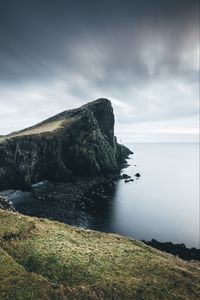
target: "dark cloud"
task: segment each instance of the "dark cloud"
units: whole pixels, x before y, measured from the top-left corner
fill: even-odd
[[[16,1],[6,0],[0,0],[0,97],[2,133],[28,125],[61,110],[102,96],[112,98],[115,107],[118,124],[131,124],[145,121],[150,122],[157,120],[171,121],[182,118],[190,120],[197,115],[199,68],[198,56],[199,46],[199,0],[153,0],[149,1],[139,0],[76,1],[58,0],[20,0]],[[5,126],[3,116],[9,117],[15,111],[17,112],[14,119],[19,125]],[[36,103],[40,103],[40,110],[34,107]],[[25,110],[29,113],[21,120]]]

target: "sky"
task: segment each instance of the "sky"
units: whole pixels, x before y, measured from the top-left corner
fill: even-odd
[[[16,0],[0,0],[0,134],[4,134],[27,127],[64,110],[74,108],[101,97],[111,99],[115,114],[115,133],[120,141],[124,143],[145,142],[198,142],[199,86],[199,0],[100,0]]]

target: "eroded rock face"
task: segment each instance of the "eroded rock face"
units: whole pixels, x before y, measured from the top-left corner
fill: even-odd
[[[0,196],[0,209],[10,211],[15,211],[15,209],[12,202],[7,199],[7,198],[2,196],[1,194]]]
[[[65,181],[72,175],[94,175],[110,173],[116,171],[128,154],[133,153],[127,148],[118,144],[114,134],[114,116],[112,106],[110,101],[106,99],[99,99],[83,106],[77,109],[66,111],[61,113],[25,130],[13,133],[1,139],[0,146],[0,190],[11,188],[28,189],[32,183],[45,179]]]

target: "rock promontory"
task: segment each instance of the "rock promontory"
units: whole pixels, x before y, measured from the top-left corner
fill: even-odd
[[[67,180],[72,176],[89,176],[112,173],[118,170],[127,156],[132,153],[128,148],[117,143],[117,139],[114,135],[114,118],[113,109],[110,101],[102,98],[91,102],[76,109],[68,110],[60,113],[34,126],[0,137],[0,190],[12,188],[19,189],[26,189],[30,188],[31,184],[45,179],[63,181]]]

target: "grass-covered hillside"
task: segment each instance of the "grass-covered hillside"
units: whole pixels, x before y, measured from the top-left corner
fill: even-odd
[[[18,300],[61,299],[144,299],[150,300],[163,299],[198,299],[198,283],[200,272],[199,264],[184,261],[170,255],[165,254],[145,245],[140,242],[115,235],[83,230],[48,220],[28,217],[16,213],[0,210],[0,299]]]
[[[47,123],[43,124],[30,128],[17,132],[11,133],[11,134],[7,136],[7,138],[20,137],[20,136],[40,134],[44,133],[51,132],[58,129],[62,126],[62,123],[67,123],[67,121],[65,120],[60,120],[58,121],[54,121]]]
[[[10,139],[17,138],[25,136],[29,136],[40,135],[49,133],[50,134],[55,131],[63,128],[63,126],[67,127],[66,126],[73,122],[73,118],[69,118],[67,119],[63,119],[55,121],[51,121],[43,123],[40,123],[32,127],[24,129],[19,131],[13,132],[7,135],[0,135],[0,142],[5,142],[5,141]]]

